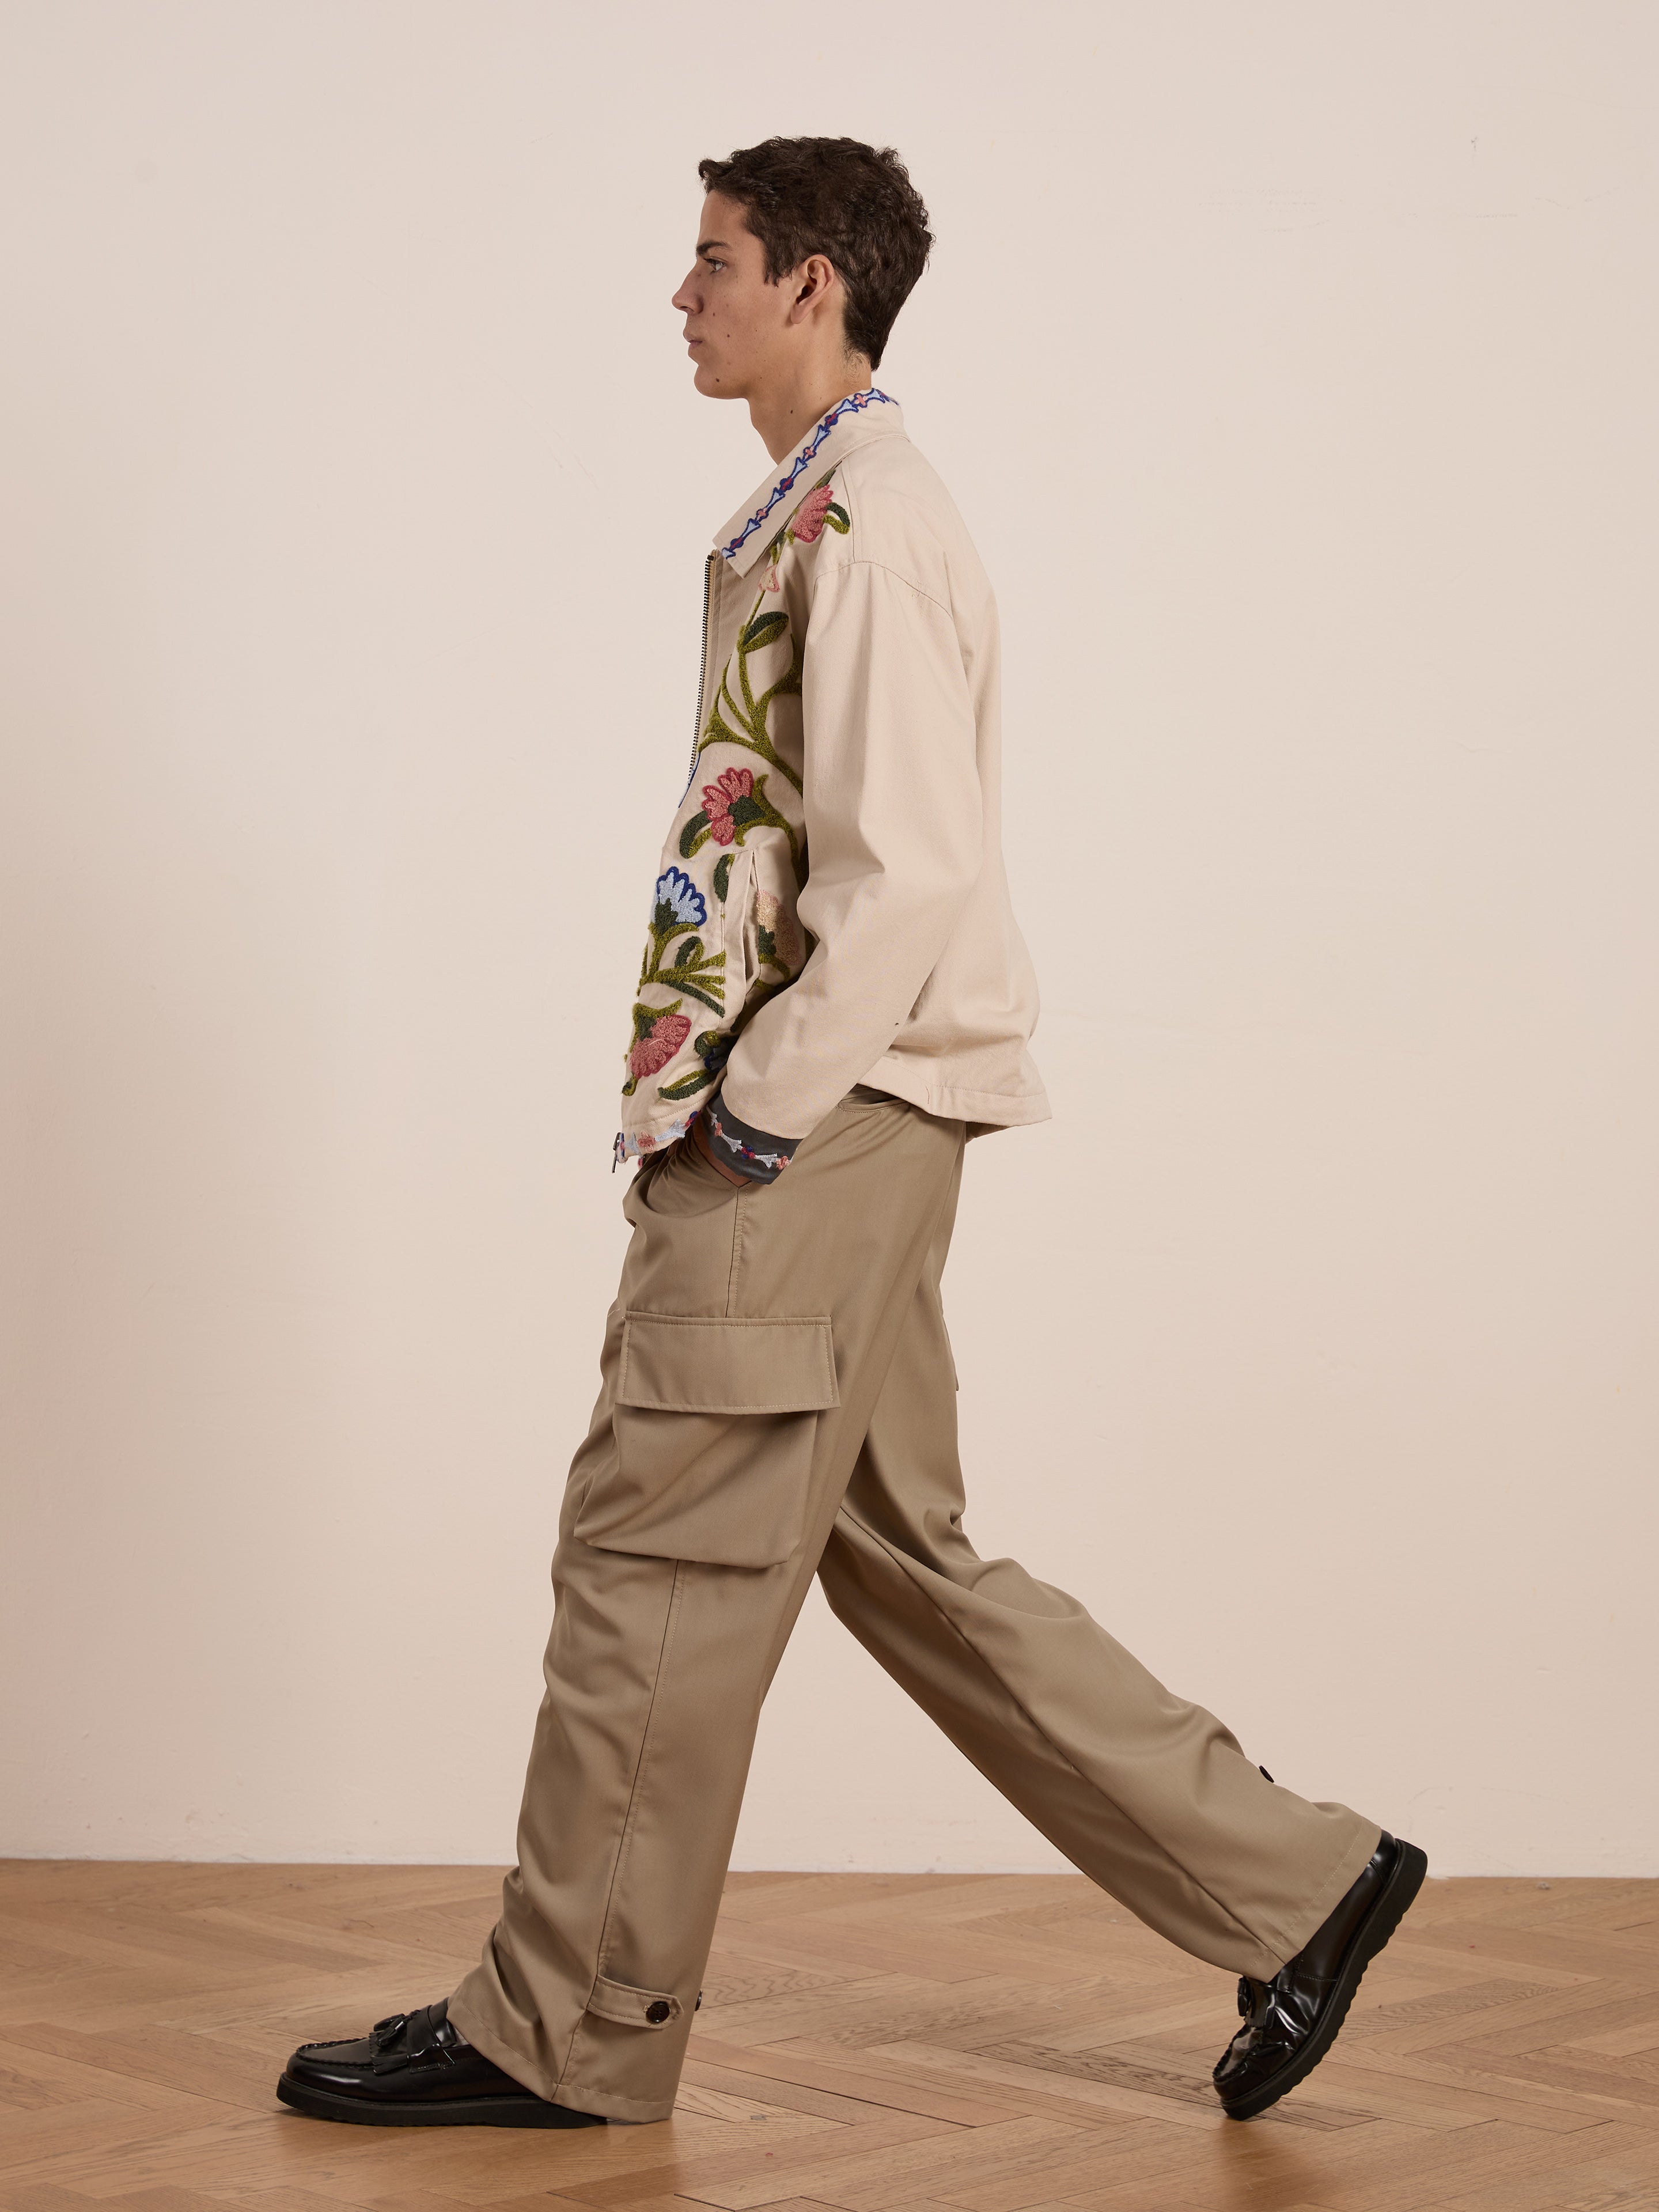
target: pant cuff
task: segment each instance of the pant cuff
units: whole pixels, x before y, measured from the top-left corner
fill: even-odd
[[[569,2109],[629,2124],[646,2124],[670,2118],[674,2108],[672,2097],[664,2102],[637,2100],[588,2088],[576,2082],[551,2082],[540,2066],[496,2030],[490,2021],[477,2014],[465,2001],[450,1997],[447,2015],[467,2041],[525,2087],[545,2100]]]
[[[1294,1958],[1326,1921],[1376,1852],[1383,1831],[1375,1823],[1365,1823],[1359,1828],[1352,1843],[1338,1859],[1327,1880],[1312,1897],[1302,1914],[1275,1932],[1274,1942],[1280,1954],[1274,1972]]]

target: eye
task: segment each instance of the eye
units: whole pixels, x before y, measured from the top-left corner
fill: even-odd
[[[712,271],[723,270],[726,265],[725,261],[711,257],[705,257],[705,266]]]

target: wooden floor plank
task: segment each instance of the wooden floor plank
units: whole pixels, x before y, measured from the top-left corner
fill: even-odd
[[[994,2101],[996,2093],[971,2071],[950,2069],[937,2062],[930,2063],[927,2056],[913,2057],[906,2045],[882,2045],[870,2054],[872,2063],[879,2064],[883,2081],[955,2094],[969,2109],[1003,2118],[1012,2106],[1030,2112],[1043,2112],[1097,2128],[1116,2125],[1125,2118],[1121,2113],[1066,2094],[1066,2084],[1060,2080],[1044,2088],[1024,2082],[1005,2105]],[[806,2039],[774,2047],[779,2053],[823,2059],[833,2065],[843,2063],[846,2054],[840,2045],[817,2045]],[[946,2054],[953,2063],[959,2054]]]
[[[832,2063],[801,2055],[788,2045],[745,2048],[701,2035],[690,2046],[701,2059],[743,2066],[757,2075],[839,2093],[842,2096],[966,2126],[1021,2117],[1018,2108],[993,2110],[984,2100],[948,2094],[899,2083],[873,2068],[857,2069],[839,2056]]]
[[[1208,2071],[1236,2022],[1230,1978],[1174,1950],[1079,1876],[750,1875],[732,1877],[674,2118],[652,2126],[559,2132],[345,2129],[302,2119],[275,2104],[273,2077],[295,2041],[361,2033],[373,2017],[442,1995],[476,1956],[497,1910],[500,1871],[477,1868],[283,1867],[0,1863],[0,2212],[1645,2212],[1659,2204],[1659,1882],[1431,1881],[1390,1949],[1370,1969],[1334,2054],[1290,2097],[1245,2128],[1219,2113]]]

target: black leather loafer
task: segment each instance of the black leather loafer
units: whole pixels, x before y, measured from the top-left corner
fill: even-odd
[[[409,2014],[396,2014],[376,2023],[364,2039],[301,2045],[292,2056],[277,2084],[276,2096],[295,2111],[325,2119],[374,2125],[477,2125],[557,2128],[605,2124],[604,2118],[559,2106],[530,2091],[472,2047],[447,2021],[446,1998]]]
[[[1328,2051],[1346,2016],[1365,1967],[1391,1937],[1428,1871],[1422,1850],[1385,1832],[1365,1869],[1310,1942],[1268,1982],[1245,1977],[1239,1983],[1239,2008],[1245,2021],[1214,2069],[1214,2083],[1227,2116],[1243,2121],[1264,2111],[1307,2075]]]

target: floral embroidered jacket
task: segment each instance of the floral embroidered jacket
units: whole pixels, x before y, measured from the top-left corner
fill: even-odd
[[[703,649],[691,764],[654,884],[623,1069],[620,1159],[662,1148],[717,1097],[709,1127],[750,1170],[773,1175],[852,1086],[865,1081],[937,1114],[991,1127],[1046,1119],[1050,1109],[1025,1047],[1038,1011],[1034,974],[1009,903],[1000,841],[1000,647],[994,599],[963,525],[942,483],[905,434],[898,404],[873,387],[839,402],[722,528],[706,564]]]

